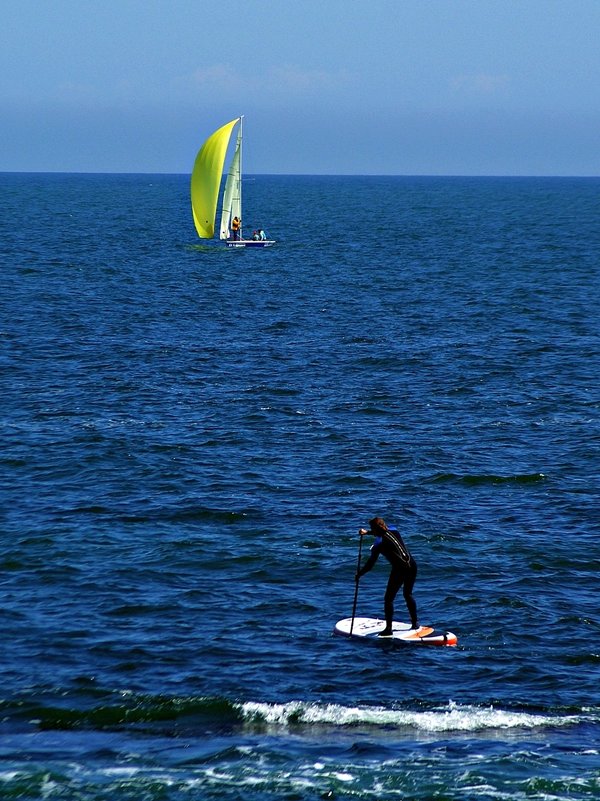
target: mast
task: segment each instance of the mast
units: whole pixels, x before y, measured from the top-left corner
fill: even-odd
[[[238,117],[234,123],[240,125],[237,132],[235,149],[232,158],[225,185],[223,196],[221,221],[220,230],[220,238],[225,239],[229,238],[231,221],[233,217],[237,217],[241,219],[242,215],[241,210],[241,170],[240,166],[241,148],[241,117]],[[239,236],[242,237],[241,226],[239,232]]]
[[[242,179],[243,173],[242,160],[243,138],[243,121],[244,115],[240,115],[240,136],[239,159],[239,204],[241,224],[240,225],[240,239],[243,239],[243,227],[242,204]]]

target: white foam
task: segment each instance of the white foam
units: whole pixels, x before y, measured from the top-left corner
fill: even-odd
[[[11,782],[17,778],[22,775],[20,771],[14,770],[4,771],[0,772],[0,781],[3,781],[7,783]]]
[[[340,781],[345,782],[350,782],[354,781],[354,777],[351,774],[343,772],[333,772],[331,775]]]
[[[481,707],[470,705],[460,705],[450,701],[447,706],[425,711],[420,711],[370,706],[360,707],[346,707],[341,705],[308,703],[299,701],[292,701],[282,704],[247,702],[238,706],[247,721],[255,720],[282,726],[293,724],[316,724],[340,726],[363,725],[408,727],[430,732],[475,731],[494,729],[528,729],[541,727],[570,725],[579,722],[582,718],[572,715],[563,716],[536,714],[497,709],[492,706]]]
[[[141,772],[139,768],[133,767],[113,767],[111,768],[105,768],[103,771],[104,774],[110,777],[120,777],[131,778],[135,776]]]

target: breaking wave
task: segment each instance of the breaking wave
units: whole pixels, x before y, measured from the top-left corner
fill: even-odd
[[[363,725],[372,726],[403,727],[432,732],[472,732],[495,729],[528,729],[578,724],[585,716],[572,714],[564,715],[535,713],[497,709],[492,706],[482,707],[470,705],[460,705],[450,701],[447,706],[424,710],[394,709],[373,706],[359,707],[349,707],[333,704],[319,704],[294,701],[282,704],[247,702],[239,706],[245,720],[285,726],[297,724],[346,726]]]

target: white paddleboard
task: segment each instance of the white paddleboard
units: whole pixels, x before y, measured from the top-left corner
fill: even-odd
[[[412,629],[410,624],[394,621],[392,625],[393,632],[391,637],[378,637],[379,633],[385,628],[385,621],[377,618],[355,617],[354,619],[348,618],[338,621],[334,628],[334,633],[343,636],[374,641],[424,645],[456,646],[457,642],[456,635],[448,631],[440,631],[428,626],[421,626],[417,629]]]

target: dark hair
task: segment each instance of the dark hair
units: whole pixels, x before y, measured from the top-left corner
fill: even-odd
[[[384,532],[388,530],[387,526],[383,518],[379,517],[375,517],[369,521],[370,526],[372,530],[376,530]]]

